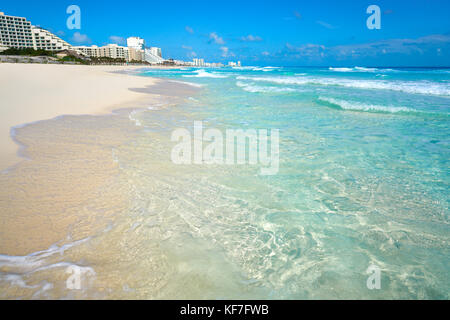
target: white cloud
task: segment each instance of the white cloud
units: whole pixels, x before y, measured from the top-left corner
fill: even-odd
[[[194,32],[193,28],[189,27],[191,26],[186,26],[185,29],[188,33],[193,34]]]
[[[336,29],[336,27],[326,22],[322,21],[316,21],[316,23],[328,29]]]
[[[209,38],[210,40],[215,42],[217,44],[221,45],[225,44],[224,40],[220,37],[218,36],[216,32],[212,32],[211,34],[210,32]]]
[[[263,56],[268,56],[271,54],[267,51],[265,51],[261,53]]]
[[[75,32],[72,38],[73,41],[77,43],[90,43],[91,41],[89,37],[87,35],[79,33],[80,32]]]
[[[263,40],[262,38],[258,36],[254,36],[250,34],[251,35],[249,35],[245,37],[241,37],[242,42],[243,41],[252,42],[258,42]]]
[[[109,39],[112,43],[120,45],[124,45],[126,44],[126,40],[122,37],[118,36],[110,36]]]
[[[219,49],[222,51],[222,57],[226,58],[229,57],[234,57],[235,55],[234,53],[230,51],[228,47],[227,47],[224,46]]]
[[[279,52],[285,56],[290,56],[296,58],[313,58],[333,57],[339,59],[366,57],[375,57],[379,55],[390,54],[421,55],[427,52],[441,52],[437,49],[442,49],[443,46],[450,46],[450,35],[443,35],[438,34],[421,37],[416,39],[395,39],[381,40],[375,42],[327,47],[323,45],[315,44],[307,44],[296,46],[286,42],[285,49]]]
[[[192,50],[192,47],[190,46],[182,45],[182,48],[188,50]]]

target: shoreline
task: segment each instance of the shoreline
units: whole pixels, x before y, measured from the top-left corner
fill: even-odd
[[[79,240],[99,231],[112,216],[105,217],[102,212],[93,211],[91,207],[99,201],[99,206],[115,206],[114,215],[119,214],[126,206],[128,190],[120,190],[120,167],[114,159],[114,152],[137,137],[142,130],[129,116],[135,110],[146,110],[153,106],[163,109],[176,104],[199,90],[191,85],[154,78],[135,75],[113,74],[103,68],[98,73],[82,67],[82,72],[77,72],[77,76],[89,77],[94,81],[101,79],[111,80],[120,93],[115,92],[109,97],[98,103],[99,99],[75,112],[70,108],[86,98],[75,100],[59,109],[39,110],[46,107],[41,100],[21,108],[16,100],[15,106],[23,112],[35,108],[32,117],[20,117],[20,112],[14,117],[1,121],[3,133],[9,132],[0,136],[0,145],[10,149],[3,148],[0,171],[0,255],[23,256],[47,249],[57,243],[72,242],[73,239]],[[55,93],[52,87],[48,86],[47,90],[39,94],[52,97]],[[4,82],[3,66],[0,65],[0,79]],[[1,110],[11,106],[1,103]],[[57,70],[60,76],[68,73]],[[74,67],[64,66],[69,72]],[[17,82],[12,82],[10,86],[18,86]],[[118,96],[120,101],[111,101]],[[5,168],[6,160],[11,160]],[[90,90],[84,85],[81,89]],[[119,190],[110,190],[114,186]],[[10,122],[16,124],[9,127]],[[52,64],[49,69],[55,69]]]
[[[134,108],[153,103],[160,103],[161,95],[157,92],[152,92],[152,86],[164,82],[164,80],[151,77],[141,77],[129,71],[151,69],[147,67],[137,66],[87,66],[23,64],[0,64],[0,109],[2,116],[0,123],[0,145],[2,152],[0,159],[0,172],[11,169],[23,160],[20,154],[22,148],[15,140],[14,136],[17,129],[30,124],[67,115],[102,115],[111,113],[119,109]]]

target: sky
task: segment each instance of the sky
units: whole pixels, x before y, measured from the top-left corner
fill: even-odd
[[[180,1],[140,0],[131,1],[101,0],[47,0],[33,1],[1,0],[0,10],[7,14],[25,17],[34,24],[48,29],[73,45],[104,45],[109,43],[126,44],[126,37],[137,36],[145,39],[147,46],[162,47],[163,57],[189,61],[195,58],[202,58],[209,62],[241,61],[245,65],[298,66],[450,66],[450,0],[299,0],[295,1],[277,0]],[[81,10],[81,29],[69,30],[67,26],[67,8],[71,5],[77,5]],[[366,12],[370,4],[380,7],[381,29],[368,29],[367,20],[371,15]]]

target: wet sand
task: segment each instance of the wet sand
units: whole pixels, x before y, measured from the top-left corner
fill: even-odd
[[[173,104],[196,91],[195,87],[156,79],[117,73],[124,70],[116,67],[98,67],[35,65],[0,65],[0,87],[2,119],[0,129],[0,142],[2,150],[0,164],[3,171],[0,175],[0,255],[23,256],[47,249],[56,244],[61,245],[90,237],[104,229],[114,220],[114,216],[122,213],[128,205],[129,191],[121,181],[120,168],[115,160],[114,149],[124,144],[131,143],[140,129],[129,117],[130,109]],[[17,126],[14,130],[14,141],[8,134],[11,126]],[[19,148],[21,157],[16,156]],[[1,267],[0,272],[8,272]]]
[[[61,115],[108,114],[111,110],[132,103],[135,107],[140,99],[149,99],[148,95],[138,91],[128,90],[132,88],[141,89],[156,84],[159,80],[134,76],[119,71],[143,68],[141,67],[102,66],[47,65],[42,64],[0,64],[0,147],[2,151],[0,155],[0,172],[22,160],[17,155],[18,147],[10,136],[11,128],[36,121],[51,119]]]

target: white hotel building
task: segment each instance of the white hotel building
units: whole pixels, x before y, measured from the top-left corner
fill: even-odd
[[[145,61],[152,64],[159,64],[164,62],[160,48],[153,47],[149,48],[145,48],[145,40],[138,37],[131,37],[127,39],[127,47],[120,46],[115,44],[111,44],[102,47],[92,46],[78,46],[74,48],[89,57],[106,57],[119,59],[123,59],[127,61]]]
[[[36,50],[40,49],[54,51],[59,51],[72,48],[70,44],[44,29],[37,27],[31,25],[31,22],[27,21],[26,18],[5,15],[3,12],[0,12],[0,50],[2,51],[8,48],[31,48]]]
[[[102,47],[94,46],[96,45],[90,46],[78,46],[73,48],[83,54],[89,57],[97,58],[106,57],[116,59],[122,59],[129,62],[129,51],[127,47],[119,46],[115,44],[111,44]]]
[[[10,48],[31,48],[37,50],[41,49],[51,51],[74,50],[85,56],[98,58],[105,57],[116,59],[122,59],[126,61],[145,61],[152,64],[159,64],[164,62],[162,55],[161,48],[154,47],[146,48],[144,39],[137,37],[131,37],[127,39],[127,47],[111,44],[102,47],[94,46],[78,46],[74,47],[54,34],[42,28],[31,25],[31,22],[26,20],[26,18],[6,15],[0,11],[0,52]]]

